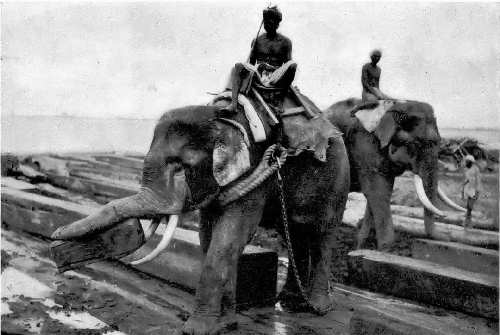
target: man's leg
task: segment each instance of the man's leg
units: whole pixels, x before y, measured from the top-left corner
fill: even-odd
[[[289,63],[291,64],[285,63],[287,64],[283,65],[284,68],[282,74],[279,67],[273,74],[277,74],[277,77],[272,79],[271,82],[272,85],[278,87],[289,87],[293,81],[296,73],[297,65],[296,63]]]
[[[274,71],[269,83],[271,85],[277,87],[286,87],[290,86],[294,79],[297,67],[296,63],[292,61],[289,61]]]
[[[248,71],[242,63],[236,63],[233,71],[232,80],[232,100],[230,104],[222,109],[222,110],[231,112],[235,113],[239,110],[237,109],[238,103],[238,95],[241,89],[243,78],[248,75]]]
[[[466,214],[464,222],[464,229],[470,228],[471,224],[471,221],[472,211],[474,203],[474,199],[471,197],[467,197]]]

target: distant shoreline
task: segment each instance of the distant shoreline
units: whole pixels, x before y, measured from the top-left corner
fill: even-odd
[[[160,113],[157,118],[152,117],[148,118],[149,117],[140,118],[123,116],[125,117],[104,117],[88,116],[84,116],[61,114],[54,115],[46,114],[48,115],[38,114],[33,115],[19,114],[2,114],[2,118],[5,117],[16,117],[39,118],[44,118],[48,117],[76,119],[103,120],[120,120],[143,121],[154,121],[158,120],[161,115]],[[460,130],[483,131],[496,131],[500,132],[500,127],[473,127],[469,128],[463,127],[440,127],[440,129],[455,130]]]

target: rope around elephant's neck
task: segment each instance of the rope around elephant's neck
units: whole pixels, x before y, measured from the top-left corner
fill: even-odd
[[[267,179],[281,166],[286,162],[287,154],[286,149],[276,144],[269,147],[264,153],[260,163],[254,171],[250,175],[229,188],[222,191],[220,189],[215,193],[209,196],[199,203],[189,206],[188,211],[192,211],[203,208],[208,207],[211,203],[215,202],[220,206],[224,206],[244,196],[259,186]],[[274,162],[270,162],[273,158]]]
[[[226,205],[244,196],[256,188],[268,178],[282,165],[286,162],[287,152],[285,148],[284,148],[275,144],[269,147],[264,153],[261,161],[256,169],[251,174],[251,175],[239,182],[237,184],[221,193],[218,198],[219,205]],[[273,163],[270,159],[274,159]]]

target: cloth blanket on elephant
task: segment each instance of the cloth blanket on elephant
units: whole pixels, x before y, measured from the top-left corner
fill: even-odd
[[[305,151],[309,151],[313,153],[315,158],[323,162],[326,162],[326,150],[329,145],[329,138],[342,137],[342,133],[332,124],[327,119],[320,111],[314,118],[308,118],[300,109],[299,103],[287,95],[283,103],[285,112],[279,117],[284,134],[283,144],[287,147],[290,155],[297,155]],[[249,98],[239,93],[238,101],[243,107],[246,118],[253,137],[256,142],[263,142],[271,137],[272,127],[274,124],[269,113],[265,111],[265,107],[254,97]],[[217,95],[211,103],[212,105],[223,106],[227,105],[231,99],[231,92],[227,91]],[[311,103],[307,97],[303,96]]]
[[[376,129],[381,119],[387,111],[391,109],[395,104],[400,102],[403,103],[406,101],[398,100],[380,100],[367,103],[363,103],[354,107],[351,112],[360,122],[367,131],[372,132]]]

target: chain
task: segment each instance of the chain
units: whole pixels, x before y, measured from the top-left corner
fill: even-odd
[[[299,289],[300,294],[303,299],[310,308],[315,309],[308,300],[303,287],[295,260],[289,230],[288,218],[287,213],[285,196],[284,192],[283,181],[282,177],[280,173],[281,165],[278,159],[278,169],[276,170],[277,178],[277,182],[279,191],[279,195],[281,207],[281,213],[284,230],[284,233],[289,256],[289,264],[291,265],[293,273]]]

